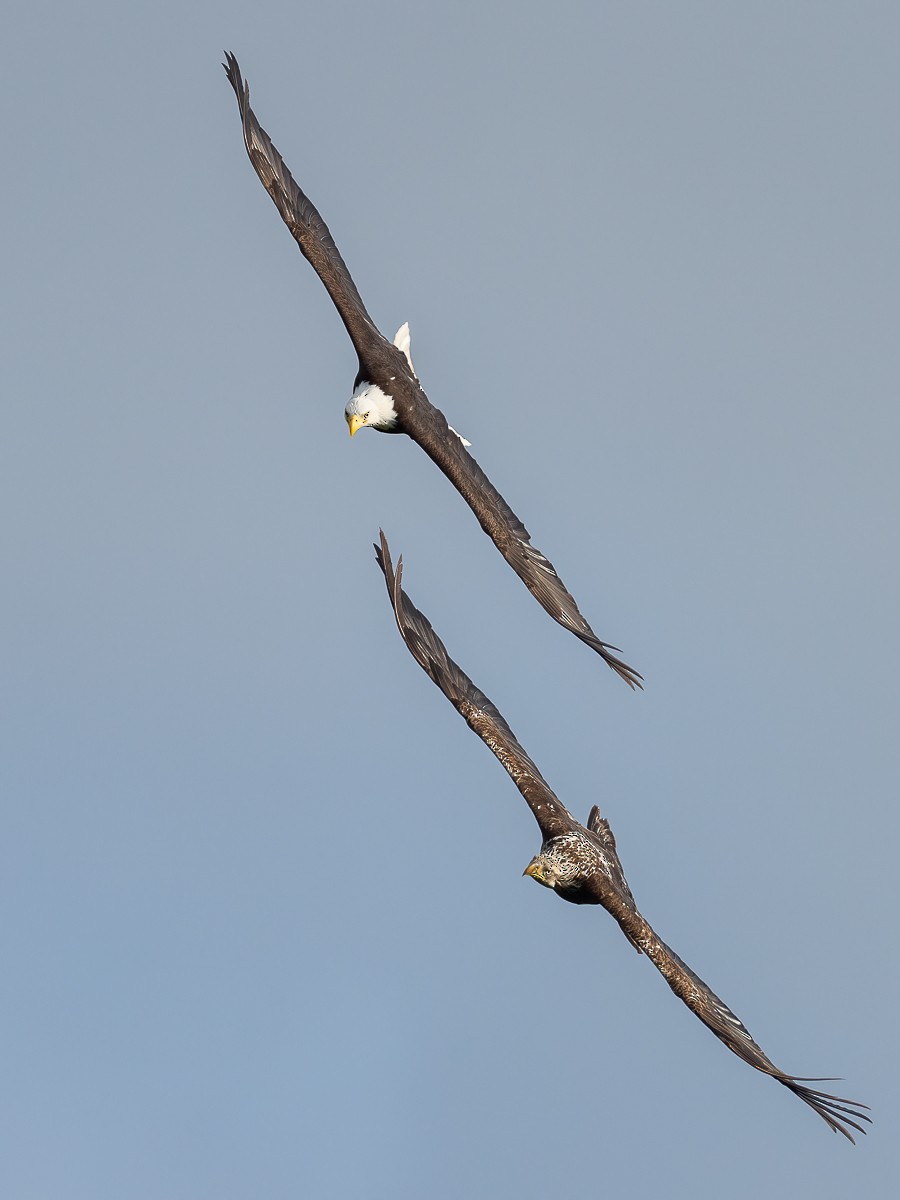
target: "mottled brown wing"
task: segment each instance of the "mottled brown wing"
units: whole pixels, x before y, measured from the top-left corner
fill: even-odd
[[[327,289],[344,322],[361,362],[375,343],[388,344],[371,319],[327,226],[316,208],[296,183],[278,151],[259,123],[249,103],[249,85],[243,80],[235,55],[226,53],[225,71],[236,95],[242,120],[244,140],[251,163],[305,257],[312,265]]]
[[[580,612],[574,599],[563,584],[551,562],[532,544],[527,529],[458,438],[448,431],[446,418],[425,399],[404,420],[405,430],[421,447],[450,480],[467,502],[481,525],[508,563],[548,614],[595,651],[632,688],[641,687],[641,675],[616,656],[617,648],[600,640]]]
[[[811,1088],[807,1084],[826,1080],[790,1076],[775,1066],[757,1043],[739,1018],[679,956],[661,940],[649,924],[638,912],[625,906],[615,909],[608,905],[626,936],[650,958],[672,990],[683,1002],[731,1051],[752,1067],[772,1077],[806,1103],[835,1131],[854,1141],[847,1125],[862,1133],[867,1132],[859,1121],[872,1122],[863,1110],[868,1106]]]
[[[428,620],[412,603],[401,587],[402,558],[394,571],[386,536],[380,531],[381,545],[375,545],[376,558],[384,574],[399,631],[410,652],[423,669],[503,765],[531,809],[545,839],[568,831],[577,824],[550,788],[497,709],[449,656],[445,647]]]

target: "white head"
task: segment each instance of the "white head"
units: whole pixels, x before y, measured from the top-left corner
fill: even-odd
[[[352,437],[359,428],[369,426],[383,432],[389,432],[395,429],[397,419],[392,398],[376,385],[363,380],[356,388],[345,409],[345,417]]]

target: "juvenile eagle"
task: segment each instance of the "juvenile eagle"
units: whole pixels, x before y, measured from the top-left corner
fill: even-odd
[[[863,1133],[867,1132],[859,1122],[872,1120],[861,1110],[868,1107],[806,1086],[821,1079],[794,1077],[775,1067],[740,1020],[655,932],[639,912],[623,872],[612,831],[596,805],[591,809],[586,828],[574,819],[547,784],[497,709],[451,658],[426,617],[416,609],[401,587],[402,558],[394,571],[387,541],[381,532],[381,545],[375,547],[377,560],[384,573],[398,628],[410,653],[507,770],[535,816],[543,839],[540,853],[531,860],[524,873],[573,904],[600,904],[612,915],[631,944],[651,960],[676,995],[735,1054],[756,1069],[773,1077],[817,1112],[831,1129],[854,1141],[848,1126]]]

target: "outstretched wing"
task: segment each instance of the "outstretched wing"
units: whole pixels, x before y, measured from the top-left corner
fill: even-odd
[[[235,55],[226,53],[225,71],[236,95],[242,120],[245,145],[252,164],[304,256],[308,259],[326,287],[345,324],[361,362],[374,344],[388,344],[371,319],[329,230],[316,208],[295,182],[278,151],[259,123],[249,104],[249,85],[243,80]]]
[[[872,1122],[863,1110],[868,1107],[812,1088],[807,1084],[824,1080],[790,1076],[777,1068],[754,1040],[742,1022],[699,976],[669,947],[659,938],[646,920],[635,910],[629,910],[624,906],[618,911],[610,910],[629,939],[641,949],[659,970],[672,990],[687,1006],[731,1051],[751,1066],[775,1079],[811,1107],[835,1131],[854,1141],[847,1125],[862,1133],[867,1132],[859,1121]]]
[[[608,665],[632,687],[641,687],[642,676],[617,656],[618,648],[601,641],[580,612],[574,599],[563,584],[551,562],[532,544],[527,529],[458,438],[449,433],[446,418],[427,400],[404,418],[404,429],[422,448],[450,480],[467,502],[484,530],[493,541],[505,559],[547,613],[601,656]]]
[[[375,547],[377,561],[383,572],[399,630],[410,653],[506,769],[531,809],[545,839],[568,831],[577,824],[558,799],[522,747],[498,710],[449,656],[442,642],[425,616],[417,610],[401,587],[402,557],[394,570],[386,537],[380,530],[381,545]]]

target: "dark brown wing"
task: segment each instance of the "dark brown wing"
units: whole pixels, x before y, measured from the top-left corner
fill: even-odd
[[[312,203],[295,182],[279,153],[259,123],[249,104],[249,85],[243,80],[235,55],[226,53],[225,71],[236,95],[242,120],[245,145],[251,162],[303,254],[309,261],[323,282],[340,314],[362,362],[374,344],[388,344],[371,319],[326,224]]]
[[[399,630],[409,651],[433,681],[503,765],[531,809],[545,839],[567,832],[577,824],[552,791],[497,709],[449,656],[442,642],[425,616],[417,610],[401,587],[402,557],[394,572],[386,536],[380,531],[381,545],[375,547],[377,561],[383,572]]]
[[[754,1040],[742,1022],[692,969],[657,936],[652,928],[638,912],[623,905],[614,908],[608,904],[608,909],[618,922],[626,936],[648,956],[663,976],[671,989],[704,1024],[734,1053],[751,1066],[775,1079],[811,1107],[835,1131],[854,1141],[847,1125],[862,1133],[868,1132],[859,1122],[872,1120],[863,1111],[867,1106],[813,1089],[805,1085],[823,1080],[790,1076],[777,1068]]]
[[[468,503],[481,525],[508,563],[548,614],[590,647],[633,688],[641,686],[642,676],[616,656],[617,648],[601,641],[580,612],[575,601],[562,582],[550,561],[531,544],[529,532],[457,437],[449,432],[445,417],[425,399],[422,393],[423,401],[404,417],[404,428],[446,475]]]

